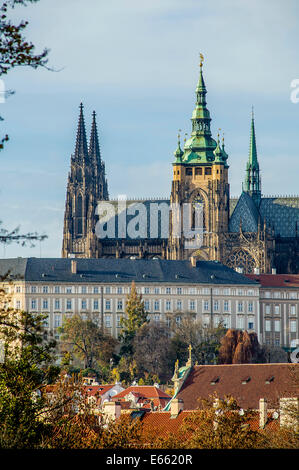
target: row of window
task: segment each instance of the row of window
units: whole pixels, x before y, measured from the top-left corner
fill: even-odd
[[[213,316],[213,324],[216,328],[221,321],[223,325],[226,329],[231,327],[231,318],[229,317]],[[107,313],[104,317],[104,326],[107,328],[112,328],[113,316]],[[181,316],[175,316],[174,319],[170,317],[166,317],[165,322],[169,328],[173,319],[177,325],[181,324],[182,318]],[[62,314],[55,314],[53,318],[54,318],[54,328],[59,328],[62,324]],[[244,329],[246,325],[244,317],[237,317],[236,327],[239,329]],[[161,314],[155,314],[150,316],[149,314],[148,319],[153,321],[157,323],[163,320]],[[254,329],[254,319],[250,318],[247,323],[247,329]],[[116,327],[119,328],[121,327],[121,315],[116,315]],[[47,319],[44,326],[49,327],[49,322]],[[209,319],[207,319],[205,325],[207,327],[209,323]],[[97,322],[96,317],[93,321]]]
[[[295,299],[299,298],[299,293],[295,292],[285,292],[275,291],[273,292],[267,291],[263,292],[261,292],[261,297],[264,298],[280,298],[291,299]]]
[[[280,320],[276,320],[275,319],[273,327],[271,320],[265,320],[265,331],[268,332],[272,331],[273,330],[276,332],[280,332],[281,330],[281,322]],[[290,320],[289,325],[289,331],[292,332],[296,333],[297,331],[297,321],[295,320]],[[274,325],[274,330],[273,328]]]
[[[69,294],[77,293],[86,294],[91,293],[96,294],[100,293],[100,286],[68,286],[64,287],[58,286],[51,287],[46,285],[44,286],[38,286],[34,285],[27,289],[27,292],[32,294],[39,293],[47,294],[50,293],[58,294],[62,293]],[[189,287],[190,288],[176,287],[143,287],[141,288],[137,288],[138,293],[147,294],[173,294],[180,295],[184,294],[197,295],[210,295],[211,289],[207,287],[203,288]],[[241,296],[246,295],[251,296],[258,295],[258,291],[250,289],[249,290],[225,288],[221,289],[217,288],[213,288],[212,293],[215,295],[236,295]],[[110,294],[114,293],[119,294],[126,294],[130,292],[131,288],[122,286],[113,287],[111,286],[105,286],[103,290],[105,294]],[[21,286],[15,286],[15,293],[21,293],[22,290]]]
[[[281,307],[282,307],[281,305],[277,305],[265,304],[264,307],[264,313],[267,314],[272,314],[272,313],[276,314],[280,314],[282,309]],[[290,314],[294,315],[297,313],[296,310],[296,305],[288,305],[289,309],[288,309]]]
[[[79,299],[80,301],[79,307],[82,311],[88,309],[90,304],[93,310],[100,310],[100,299]],[[225,301],[213,300],[213,312],[221,311],[221,306],[223,311],[229,313],[231,310],[231,301],[223,300]],[[183,300],[164,300],[165,311],[179,310],[178,311],[183,310]],[[145,310],[150,311],[151,309],[155,311],[161,311],[161,307],[164,301],[158,300],[149,300],[145,299],[144,304]],[[239,301],[236,303],[237,313],[245,313],[246,303],[247,305],[247,313],[254,313],[254,302],[249,302]],[[74,299],[65,299],[65,310],[71,310],[74,308]],[[197,308],[197,300],[189,300],[188,305],[188,310],[196,312]],[[125,306],[125,301],[121,299],[117,299],[115,302],[116,310],[123,310]],[[63,301],[60,299],[54,299],[53,304],[55,310],[62,310]],[[202,300],[202,307],[204,312],[210,312],[210,306],[211,304],[209,300]],[[41,299],[41,308],[48,311],[50,307],[50,303],[48,299]],[[113,303],[111,299],[104,299],[104,310],[111,310]],[[31,299],[30,310],[38,310],[38,299]],[[16,308],[20,308],[20,301],[16,301]]]

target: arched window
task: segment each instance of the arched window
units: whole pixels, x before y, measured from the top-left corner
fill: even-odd
[[[192,204],[192,215],[191,222],[192,230],[200,229],[205,230],[206,230],[205,206],[204,199],[201,195],[200,195],[198,195],[193,199]]]
[[[232,253],[228,258],[225,264],[230,267],[234,269],[238,268],[242,268],[243,272],[246,273],[251,273],[253,272],[255,267],[256,267],[256,263],[254,259],[246,250],[240,249]]]
[[[82,217],[83,213],[82,215],[82,197],[80,193],[77,198],[76,210],[76,214],[78,217]]]

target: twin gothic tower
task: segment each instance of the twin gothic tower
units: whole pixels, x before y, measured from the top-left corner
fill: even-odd
[[[96,208],[99,200],[108,200],[108,189],[107,180],[105,174],[105,165],[102,159],[99,145],[95,112],[93,112],[92,124],[89,147],[87,145],[86,133],[83,112],[83,105],[81,102],[77,136],[76,141],[75,152],[71,157],[71,167],[68,177],[64,223],[62,257],[67,257],[71,255],[81,257],[95,257],[97,249],[97,240],[95,234],[95,218]]]
[[[216,260],[241,271],[249,273],[255,270],[266,273],[275,267],[278,272],[297,272],[299,268],[299,240],[298,236],[299,216],[299,197],[262,197],[260,172],[257,153],[253,112],[251,122],[249,158],[246,167],[246,173],[241,195],[237,200],[230,199],[228,176],[228,157],[224,145],[224,139],[220,142],[219,131],[216,140],[212,137],[210,125],[211,119],[206,100],[207,91],[204,80],[201,61],[199,77],[196,89],[196,105],[191,117],[192,127],[190,138],[185,141],[182,149],[179,136],[177,149],[174,154],[172,186],[169,200],[154,199],[127,201],[131,206],[131,219],[126,213],[126,222],[130,222],[135,209],[140,213],[140,203],[148,209],[152,203],[164,205],[168,208],[169,231],[166,236],[161,230],[152,238],[149,228],[135,238],[131,238],[127,233],[117,234],[112,238],[97,238],[95,229],[98,218],[96,209],[99,201],[109,201],[104,162],[101,157],[94,111],[93,116],[89,149],[87,145],[82,103],[81,103],[75,151],[71,158],[71,168],[68,178],[64,224],[62,257],[81,257],[88,258],[111,257],[124,257],[182,259],[187,259],[192,256],[202,260]],[[201,243],[195,246],[187,240],[181,224],[179,235],[174,225],[176,217],[173,207],[178,208],[178,219],[184,220],[183,208],[188,205],[192,231],[197,229],[196,208],[201,208]],[[145,226],[149,217],[145,214]]]

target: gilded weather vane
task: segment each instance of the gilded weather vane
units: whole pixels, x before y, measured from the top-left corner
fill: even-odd
[[[204,57],[202,53],[199,54],[200,58],[200,67],[202,67],[204,59]]]

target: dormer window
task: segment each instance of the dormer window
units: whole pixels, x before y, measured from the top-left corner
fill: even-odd
[[[265,382],[267,384],[269,384],[273,382],[274,380],[274,376],[271,376],[267,378]]]
[[[249,376],[247,377],[242,380],[242,384],[247,384],[251,379],[251,377]]]
[[[218,377],[214,377],[211,381],[211,385],[214,385],[218,383],[220,379],[220,377],[216,376]]]

